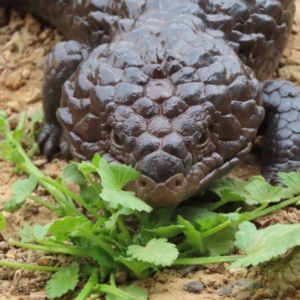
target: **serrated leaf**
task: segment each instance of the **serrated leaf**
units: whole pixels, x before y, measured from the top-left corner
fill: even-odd
[[[49,233],[52,233],[56,240],[62,242],[66,240],[72,235],[76,234],[77,230],[75,229],[79,226],[81,226],[87,222],[90,222],[87,218],[83,216],[79,216],[75,217],[68,216],[60,219],[54,220],[49,229]]]
[[[185,231],[183,232],[186,237],[186,242],[190,245],[192,249],[199,251],[201,253],[205,252],[204,251],[201,235],[193,226],[190,222],[184,219],[180,216],[178,216],[177,221],[178,224],[185,227]]]
[[[250,181],[246,184],[245,189],[248,194],[245,194],[247,199],[246,200],[247,205],[255,205],[263,203],[269,203],[278,202],[282,199],[290,198],[293,196],[293,192],[290,189],[277,186],[272,186],[266,182],[262,176],[253,176]]]
[[[291,188],[294,194],[299,194],[300,192],[300,175],[298,172],[294,172],[286,173],[281,172],[277,173],[278,177],[281,178],[283,184],[288,187]]]
[[[227,177],[222,179],[215,182],[208,187],[208,189],[218,194],[223,201],[233,202],[234,201],[245,201],[245,197],[243,195],[246,182],[244,181]]]
[[[4,216],[3,213],[0,213],[0,232],[4,229],[6,225],[6,221]]]
[[[118,257],[114,259],[116,260],[114,261],[119,262],[126,266],[136,277],[141,279],[144,278],[148,277],[150,272],[148,271],[151,270],[158,271],[158,268],[153,263],[149,263],[147,262],[134,260],[133,258],[129,257]]]
[[[97,261],[100,266],[104,266],[110,269],[116,269],[118,265],[117,264],[112,258],[110,255],[109,255],[99,247],[97,246],[91,246],[88,251],[89,255],[90,256],[96,261]]]
[[[62,177],[64,181],[74,183],[78,185],[84,184],[86,181],[84,177],[78,168],[78,165],[74,163],[70,163],[63,168],[63,172]]]
[[[177,257],[179,253],[175,245],[167,242],[167,239],[157,239],[153,238],[155,239],[150,240],[145,247],[137,245],[129,245],[127,251],[127,255],[132,257],[138,260],[146,262],[151,263],[157,266],[161,265],[162,266],[170,266]]]
[[[259,230],[256,229],[255,225],[249,222],[244,222],[239,225],[239,231],[235,234],[236,239],[235,243],[237,247],[245,253],[246,257],[239,259],[232,264],[230,268],[254,266],[267,261],[279,255],[284,254],[287,250],[300,244],[300,237],[299,232],[300,228],[300,224],[282,224],[272,225],[266,228]]]
[[[63,296],[65,294],[70,290],[74,290],[78,281],[78,269],[76,265],[73,265],[68,268],[64,268],[56,272],[52,277],[47,283],[46,288],[46,293],[48,298],[52,299]]]
[[[31,195],[31,194],[35,188],[38,182],[37,178],[33,175],[32,174],[29,178],[20,180],[17,181],[12,184],[12,189],[14,194],[13,197],[14,202],[18,205],[25,201],[27,197]]]
[[[136,179],[140,176],[140,173],[133,168],[129,166],[120,164],[113,163],[109,163],[104,159],[103,158],[100,162],[98,172],[101,178],[103,187],[107,187],[109,188],[113,187],[116,189],[120,190],[124,187],[125,187],[127,183]]]
[[[138,198],[136,197],[134,193],[129,191],[117,190],[114,188],[107,187],[103,187],[103,189],[100,195],[101,198],[108,203],[111,208],[115,208],[116,209],[120,207],[120,206],[134,210],[141,211],[149,212],[153,209],[152,208],[144,202]]]
[[[18,235],[21,239],[21,242],[28,243],[33,241],[34,239],[34,238],[31,226],[30,225],[28,222],[24,222],[23,227],[18,233]]]
[[[33,230],[32,229],[33,234],[36,239],[40,239],[40,240],[44,239],[47,234],[49,229],[51,225],[52,224],[48,224],[43,226],[39,225],[34,225]]]

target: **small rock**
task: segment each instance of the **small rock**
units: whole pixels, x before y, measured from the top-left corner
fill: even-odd
[[[25,83],[24,79],[22,75],[22,69],[18,69],[10,74],[7,78],[5,82],[5,86],[9,89],[13,91],[14,91],[20,88]]]
[[[202,284],[198,282],[190,282],[186,284],[184,284],[184,290],[189,292],[192,293],[201,293],[204,288],[203,284]]]
[[[230,295],[231,294],[233,290],[233,286],[226,286],[219,288],[217,292],[218,296]]]
[[[37,262],[39,264],[37,265],[44,266],[48,266],[53,265],[53,260],[54,262],[55,258],[51,256],[43,256],[39,258]]]
[[[9,250],[9,246],[7,242],[3,241],[1,241],[0,244],[0,251],[2,251],[4,253],[8,251]]]
[[[28,60],[28,61],[33,63],[34,64],[39,60],[45,56],[45,50],[42,48],[38,48],[34,50],[30,56]]]
[[[126,282],[128,277],[128,273],[122,270],[117,270],[115,274],[115,279],[118,284],[122,284]]]
[[[21,108],[21,106],[20,102],[16,101],[11,101],[7,103],[7,107],[11,109],[14,112],[20,112]]]
[[[39,36],[40,40],[43,41],[47,38],[48,38],[50,34],[50,30],[49,29],[45,29]]]
[[[228,272],[235,277],[245,278],[247,276],[248,270],[247,268],[236,268],[232,269],[229,269]]]
[[[1,54],[5,61],[7,62],[11,61],[12,53],[10,50],[4,50]]]
[[[23,68],[22,71],[22,77],[26,79],[28,79],[30,76],[31,70],[28,68]]]
[[[179,267],[178,272],[179,274],[184,277],[191,273],[193,273],[199,270],[199,266],[185,266],[180,268]]]
[[[23,94],[23,101],[26,103],[32,103],[36,102],[41,99],[42,96],[41,89],[38,87],[31,89],[27,92]]]
[[[37,292],[32,293],[29,295],[29,299],[34,300],[45,300],[47,299],[46,292],[44,291],[39,291]]]
[[[260,283],[256,281],[252,280],[245,279],[237,281],[233,284],[233,291],[232,289],[231,299],[234,300],[249,300],[253,299],[253,295],[254,295],[256,291],[262,287]]]

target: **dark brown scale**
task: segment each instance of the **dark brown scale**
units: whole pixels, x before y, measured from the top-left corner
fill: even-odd
[[[28,9],[58,28],[69,41],[58,44],[50,54],[45,71],[43,91],[43,101],[46,123],[38,141],[42,151],[49,159],[59,149],[65,156],[69,156],[69,144],[72,155],[79,160],[91,159],[96,152],[109,160],[131,165],[141,172],[141,178],[127,186],[152,206],[165,206],[180,202],[231,170],[250,151],[253,140],[266,112],[263,128],[267,128],[264,143],[263,173],[268,180],[276,181],[274,174],[277,170],[294,170],[300,166],[300,89],[287,81],[266,81],[278,64],[291,30],[295,9],[293,0],[270,0],[266,1],[244,0],[141,0],[137,1],[115,0],[0,0],[2,6],[12,5],[20,9]]]

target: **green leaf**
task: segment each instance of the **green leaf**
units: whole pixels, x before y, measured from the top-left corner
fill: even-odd
[[[21,242],[27,243],[35,241],[34,240],[34,238],[32,228],[31,228],[29,223],[28,222],[24,222],[23,227],[18,233],[18,235],[21,239]]]
[[[105,228],[112,229],[116,226],[117,221],[119,217],[119,216],[123,215],[127,216],[133,214],[133,211],[134,210],[123,207],[121,209],[117,211],[113,214],[110,217],[105,223]]]
[[[259,230],[256,229],[255,225],[249,222],[244,222],[239,225],[239,231],[235,234],[236,239],[235,243],[237,247],[245,253],[246,257],[239,259],[232,264],[230,268],[254,266],[267,261],[279,255],[284,254],[287,250],[300,244],[300,237],[299,232],[300,228],[300,224],[282,224],[272,225],[266,228]]]
[[[13,196],[5,205],[5,209],[9,211],[13,211],[19,207],[27,198],[27,197],[31,195],[34,190],[35,189],[38,182],[37,178],[33,175],[32,174],[29,178],[20,180],[17,181],[12,184]]]
[[[147,300],[148,298],[148,296],[146,290],[134,284],[129,285],[131,286],[127,286],[121,289],[125,290],[123,291],[125,292],[131,296],[131,299],[136,300]]]
[[[283,184],[288,187],[291,188],[294,194],[299,194],[300,192],[300,175],[298,172],[294,172],[286,173],[281,172],[277,173],[278,177],[281,178]]]
[[[149,232],[157,233],[156,234],[160,236],[158,237],[165,238],[170,238],[175,236],[183,232],[185,228],[184,226],[178,225],[171,225],[169,226],[156,228],[151,230],[146,230]]]
[[[6,225],[6,221],[4,216],[3,213],[0,213],[0,232],[4,229]]]
[[[267,203],[278,202],[282,199],[290,198],[293,197],[293,193],[290,189],[277,186],[272,186],[266,182],[262,176],[253,176],[250,181],[246,184],[245,189],[248,194],[246,196],[247,198],[246,203],[249,205],[255,205],[263,203]]]
[[[190,222],[190,223],[194,225],[196,221],[203,220],[209,218],[214,218],[216,214],[216,213],[200,207],[192,206],[188,206],[186,207],[181,207],[176,209],[175,214],[180,216],[184,219]]]
[[[110,255],[109,255],[99,247],[97,246],[91,246],[89,250],[88,249],[89,256],[90,256],[96,261],[97,261],[100,266],[104,266],[110,269],[116,269],[118,266],[118,264],[114,261]]]
[[[177,221],[178,224],[185,227],[185,231],[183,232],[186,237],[186,241],[192,248],[193,249],[198,251],[201,253],[205,252],[204,251],[201,235],[193,226],[190,222],[184,219],[180,216],[178,216]]]
[[[31,124],[34,125],[34,124],[39,122],[42,121],[43,121],[44,115],[43,111],[39,111],[35,112],[34,114],[32,114],[30,118],[31,118]]]
[[[77,230],[75,229],[79,226],[81,226],[87,222],[90,222],[87,218],[83,216],[79,216],[75,217],[68,216],[60,219],[54,220],[49,229],[49,233],[52,233],[56,240],[61,242],[65,241],[72,235],[76,234]]]
[[[150,273],[150,270],[158,271],[158,268],[152,263],[150,263],[142,261],[137,261],[130,257],[123,257],[121,256],[114,259],[116,260],[114,261],[119,262],[126,266],[135,276],[136,277],[140,279],[148,277]]]
[[[78,185],[84,184],[86,182],[84,177],[78,168],[78,165],[74,163],[70,163],[63,168],[63,172],[62,177],[64,181],[68,182],[72,182]]]
[[[101,178],[103,187],[109,187],[109,188],[113,187],[116,189],[120,190],[124,187],[125,187],[127,183],[136,179],[140,176],[140,173],[133,168],[129,166],[121,164],[112,163],[108,163],[105,159],[101,159],[99,167],[98,172]]]
[[[245,197],[243,195],[246,182],[244,181],[226,177],[211,184],[208,188],[210,190],[214,192],[219,195],[221,199],[228,202],[239,201],[245,201]]]
[[[118,209],[120,206],[123,207],[138,211],[142,211],[149,212],[153,209],[152,208],[144,202],[138,198],[137,198],[133,192],[128,191],[118,190],[114,188],[110,188],[103,185],[103,189],[100,195],[101,198],[108,203],[111,208]]]
[[[151,239],[145,247],[137,245],[132,245],[128,246],[127,255],[132,257],[140,261],[151,263],[157,266],[161,265],[162,266],[170,266],[173,262],[178,256],[178,251],[175,245],[167,242],[167,239]]]
[[[85,183],[80,185],[80,197],[87,203],[98,209],[102,208],[102,201],[99,200],[99,193],[91,186]],[[100,186],[99,189],[100,191]]]
[[[39,225],[34,225],[33,229],[32,233],[33,231],[33,236],[37,239],[41,240],[44,239],[47,234],[49,229],[51,225],[52,224],[48,224],[43,226]]]
[[[70,290],[74,290],[78,281],[78,269],[76,265],[73,265],[68,268],[64,268],[56,272],[52,277],[47,283],[46,288],[46,293],[49,298],[52,299],[63,296],[65,294]]]
[[[124,291],[128,295],[131,300],[147,300],[148,298],[148,296],[146,290],[134,284],[131,284],[133,285],[122,287],[119,288]],[[117,296],[112,294],[108,294],[105,299],[108,300],[119,300],[121,299]]]
[[[229,225],[223,229],[205,238],[203,238],[203,245],[209,250],[210,256],[218,256],[222,255],[227,254],[234,248],[234,243],[233,241],[236,230],[235,226],[231,225]]]

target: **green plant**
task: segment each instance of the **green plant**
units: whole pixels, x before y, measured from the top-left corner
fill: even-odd
[[[30,269],[55,272],[46,287],[48,298],[59,297],[76,287],[79,278],[86,278],[86,285],[76,296],[77,300],[85,299],[89,296],[106,295],[106,299],[147,299],[146,291],[134,285],[116,287],[115,274],[120,271],[125,272],[130,278],[144,278],[163,267],[175,265],[189,265],[226,262],[233,262],[231,267],[257,265],[285,252],[290,248],[300,244],[300,239],[297,233],[300,228],[300,224],[288,225],[274,225],[258,231],[250,221],[292,204],[296,204],[300,198],[293,195],[300,193],[300,177],[298,173],[279,174],[286,187],[273,187],[266,183],[262,177],[256,176],[245,182],[226,178],[213,184],[209,189],[219,196],[220,200],[204,208],[194,207],[179,208],[175,207],[153,209],[130,192],[123,190],[127,183],[138,178],[139,173],[131,167],[107,162],[97,154],[91,162],[72,162],[63,169],[62,175],[54,180],[46,176],[34,166],[21,144],[24,134],[24,116],[15,131],[11,131],[6,116],[2,113],[0,117],[0,130],[6,139],[0,142],[1,156],[16,165],[17,170],[27,172],[30,176],[13,184],[14,195],[5,205],[6,210],[13,211],[17,209],[29,198],[55,212],[59,218],[44,226],[25,224],[19,234],[21,241],[9,240],[11,245],[40,251],[72,255],[74,263],[68,268],[29,265],[5,261],[0,261],[1,266]],[[34,192],[38,184],[43,186],[55,198],[55,204],[40,198]],[[215,211],[229,202],[240,203],[240,209],[226,214]],[[79,187],[79,194],[73,193],[68,187],[70,183]],[[235,246],[240,250],[241,255],[229,255]],[[0,231],[5,225],[5,218],[0,214]],[[244,204],[255,209],[244,212],[241,208]],[[278,244],[278,239],[284,242]]]

